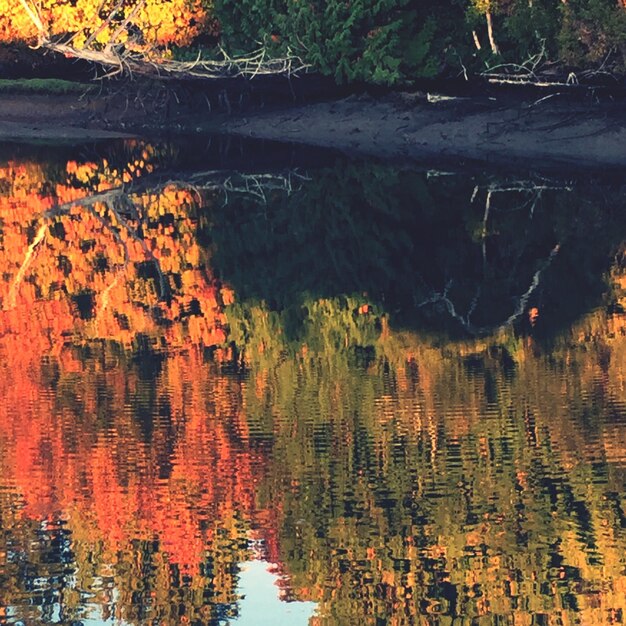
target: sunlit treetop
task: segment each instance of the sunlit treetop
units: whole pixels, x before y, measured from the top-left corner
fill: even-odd
[[[120,2],[93,0],[77,2],[70,0],[45,0],[35,3],[25,0],[0,0],[0,42],[35,42],[41,33],[37,27],[39,21],[47,34],[79,49],[85,47],[125,46],[148,50],[154,47],[187,46],[201,33],[207,34],[215,31],[216,25],[211,16],[211,4],[205,0],[124,0]]]

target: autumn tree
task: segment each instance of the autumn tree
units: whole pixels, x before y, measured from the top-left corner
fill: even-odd
[[[143,47],[147,49],[189,45],[198,35],[211,27],[211,6],[207,0],[172,0],[168,3],[161,0],[107,0],[103,2],[92,0],[78,3],[67,0],[44,0],[40,3],[29,0],[3,0],[0,5],[3,10],[0,15],[0,41],[22,41],[31,43],[42,37],[53,37],[65,43],[70,43],[78,49],[125,45]]]
[[[207,58],[198,57],[192,62],[175,59],[174,50],[191,46],[200,35],[205,41],[217,41],[220,26],[214,17],[210,0],[119,0],[116,4],[111,0],[100,3],[93,0],[79,4],[71,0],[45,0],[42,4],[30,0],[15,0],[9,4],[0,24],[0,41],[36,42],[38,46],[72,57],[90,61],[111,69],[111,74],[147,74],[151,76],[175,75],[196,78],[212,78],[237,75],[252,76],[259,74],[293,74],[302,68],[302,63],[290,54],[283,58],[267,58],[263,50],[235,60],[216,51]]]

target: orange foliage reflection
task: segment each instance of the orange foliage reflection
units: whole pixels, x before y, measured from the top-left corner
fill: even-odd
[[[194,588],[214,587],[212,604],[236,601],[237,564],[249,558],[248,544],[257,515],[266,520],[267,514],[256,509],[255,490],[264,473],[264,453],[251,447],[246,422],[239,413],[240,391],[238,380],[215,375],[197,352],[180,353],[164,362],[162,371],[151,381],[143,380],[135,366],[107,353],[84,361],[64,351],[61,361],[50,359],[39,368],[21,369],[9,353],[1,351],[0,390],[5,401],[0,405],[0,465],[3,487],[20,494],[23,504],[14,523],[21,527],[29,520],[47,520],[48,525],[61,520],[72,534],[78,576],[100,575],[111,570],[122,597],[118,604],[118,618],[131,618],[136,601],[128,594],[140,584],[153,585],[162,599],[154,611],[164,611],[174,593],[172,568]],[[157,572],[147,575],[141,564],[149,557],[136,546],[156,544]],[[141,431],[142,419],[151,423],[150,437]],[[124,564],[130,558],[134,566],[129,571]],[[207,560],[211,563],[210,575],[205,572]]]
[[[79,569],[113,567],[121,555],[133,554],[137,542],[157,542],[163,591],[171,586],[171,567],[198,587],[212,585],[216,603],[234,603],[237,563],[245,559],[254,509],[254,488],[262,467],[262,455],[249,448],[245,421],[232,412],[238,391],[234,381],[212,375],[204,363],[202,350],[224,342],[220,284],[212,278],[206,250],[199,249],[197,230],[202,222],[196,193],[170,185],[135,197],[131,212],[115,193],[120,185],[151,171],[158,156],[150,145],[130,141],[124,148],[132,157],[116,168],[105,159],[79,162],[71,160],[56,173],[34,162],[10,162],[0,169],[0,268],[0,365],[2,477],[23,500],[16,525],[29,520],[66,521],[78,546],[88,546]],[[157,379],[146,383],[123,349],[130,348],[149,353],[146,362],[160,363],[164,346],[169,354]],[[73,348],[87,343],[102,356],[83,360]],[[131,589],[141,582],[141,567],[137,564],[134,581],[118,580],[121,589]],[[130,619],[133,603],[129,597],[119,608]],[[140,422],[151,423],[152,437],[142,436]],[[210,577],[201,573],[209,555],[213,564]],[[145,411],[139,419],[132,410]]]
[[[0,532],[0,567],[8,583],[0,592],[0,603],[13,607],[26,596],[24,576],[8,554],[35,561],[43,532],[69,532],[72,553],[65,564],[104,612],[139,624],[149,616],[162,624],[179,624],[181,616],[206,622],[236,603],[237,565],[250,557],[250,540],[263,540],[265,557],[278,565],[285,599],[313,599],[321,604],[315,624],[377,623],[401,625],[444,623],[465,617],[485,623],[531,624],[539,614],[544,623],[610,624],[626,611],[626,528],[624,425],[626,350],[625,315],[597,312],[586,317],[546,355],[532,338],[494,337],[481,341],[427,345],[420,336],[391,331],[384,316],[363,303],[329,299],[307,309],[308,343],[292,347],[262,305],[239,308],[248,337],[246,373],[225,371],[227,328],[224,310],[234,297],[211,273],[211,249],[197,243],[208,224],[210,198],[178,184],[132,195],[132,206],[113,193],[120,184],[149,172],[157,155],[145,144],[133,143],[126,164],[114,166],[107,159],[68,162],[55,174],[32,162],[10,163],[0,170],[1,265],[0,362],[0,513],[10,541]],[[342,329],[342,315],[353,323],[342,348],[318,340]],[[355,365],[353,346],[372,346],[372,358]],[[45,563],[35,562],[33,570],[53,586]],[[82,604],[64,589],[66,606]],[[624,286],[623,274],[615,269],[614,283]],[[205,348],[216,349],[217,358],[206,360]]]
[[[53,395],[42,380],[35,380],[36,371],[18,371],[4,354],[1,388],[5,401],[0,408],[0,432],[3,440],[14,444],[3,452],[3,473],[24,496],[23,514],[38,519],[59,515],[79,519],[91,534],[92,541],[99,537],[113,547],[127,544],[130,538],[161,538],[163,549],[180,568],[196,574],[206,546],[212,542],[215,521],[249,515],[254,509],[254,487],[260,476],[263,455],[249,449],[246,423],[233,414],[233,399],[239,394],[235,381],[211,375],[201,357],[193,353],[167,361],[156,382],[169,391],[166,398],[157,399],[148,418],[155,421],[155,432],[150,441],[142,440],[136,417],[128,407],[131,398],[140,403],[146,384],[118,363],[90,361],[87,366],[67,357],[63,363],[63,375]],[[108,398],[105,417],[97,395],[102,385],[115,396]],[[159,414],[166,412],[162,403],[167,403],[167,426],[159,427]],[[199,529],[201,518],[211,522],[207,528]],[[72,393],[75,406],[62,396]],[[192,371],[195,375],[191,383],[187,378]],[[80,383],[72,389],[72,378]]]
[[[58,354],[64,344],[85,339],[115,340],[130,347],[139,337],[149,337],[151,343],[169,346],[199,345],[212,346],[224,343],[220,285],[212,278],[207,255],[197,244],[197,230],[206,218],[199,214],[197,198],[193,191],[169,185],[160,190],[133,197],[132,212],[122,200],[124,196],[114,191],[123,183],[152,171],[156,151],[150,145],[134,142],[126,147],[132,156],[124,166],[113,167],[105,158],[98,163],[69,161],[56,182],[50,180],[51,173],[32,163],[9,163],[0,170],[0,183],[5,192],[0,195],[0,218],[4,225],[1,237],[0,264],[4,269],[0,286],[0,332],[4,345],[12,344],[14,351],[25,340],[39,342],[37,354]],[[28,321],[20,312],[28,309]],[[89,192],[92,197],[80,202]]]

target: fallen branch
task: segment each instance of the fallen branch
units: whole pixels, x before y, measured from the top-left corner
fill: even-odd
[[[91,62],[114,70],[106,76],[124,73],[130,76],[137,75],[156,77],[163,79],[170,78],[207,79],[232,78],[242,77],[250,79],[259,76],[275,75],[289,77],[297,75],[310,67],[294,54],[279,58],[268,58],[266,50],[262,48],[246,57],[231,58],[222,51],[223,59],[197,59],[191,62],[171,59],[147,57],[142,53],[125,50],[122,46],[111,45],[102,50],[86,49],[78,49],[66,44],[45,40],[40,41],[40,46],[63,55]]]
[[[116,29],[102,50],[94,46],[97,37],[111,22],[121,3],[117,4],[99,26],[95,28],[81,49],[70,44],[74,37],[64,42],[52,39],[36,4],[30,0],[18,0],[38,32],[38,47],[45,48],[68,57],[84,60],[112,69],[105,77],[110,77],[118,74],[139,75],[162,78],[186,78],[209,79],[243,77],[248,78],[264,75],[278,75],[291,77],[310,67],[289,50],[286,56],[275,58],[268,56],[266,48],[262,48],[245,57],[232,58],[222,48],[218,49],[221,55],[221,59],[202,59],[200,55],[193,61],[180,61],[159,56],[150,45],[141,50],[130,50],[118,41],[133,18],[145,4],[146,0],[140,0],[129,14]]]
[[[481,75],[491,84],[506,85],[529,86],[541,88],[553,88],[562,87],[571,88],[577,86],[578,82],[573,79],[564,82],[556,80],[554,81],[547,80],[528,74],[523,75],[509,74],[484,74]]]

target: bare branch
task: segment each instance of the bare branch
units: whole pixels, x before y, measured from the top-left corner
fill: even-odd
[[[108,44],[103,51],[87,48],[78,49],[70,45],[43,38],[40,45],[48,49],[68,56],[85,60],[114,69],[106,75],[107,78],[120,74],[133,75],[133,74],[163,78],[217,79],[229,77],[243,77],[251,79],[257,76],[268,75],[293,76],[307,70],[310,66],[294,55],[277,58],[268,58],[266,50],[262,49],[246,57],[232,58],[225,55],[223,59],[203,59],[199,57],[192,61],[181,61],[163,58],[147,58],[143,52],[123,50],[118,46]]]
[[[119,26],[114,32],[111,36],[108,45],[109,46],[115,43],[120,35],[124,30],[129,23],[138,12],[142,9],[146,2],[146,0],[141,0],[137,4],[126,18],[122,22]]]
[[[108,307],[109,303],[109,295],[112,290],[117,284],[121,276],[121,273],[117,272],[115,277],[113,281],[103,290],[101,297],[101,303],[97,313],[95,321],[97,326],[100,316]]]
[[[518,303],[513,313],[498,329],[501,329],[511,325],[522,315],[529,298],[539,285],[541,276],[551,264],[561,248],[560,244],[556,244],[552,250],[547,260],[540,269],[537,270],[534,275],[530,285],[526,292],[520,296]]]
[[[86,49],[93,43],[96,39],[107,27],[117,12],[122,6],[124,0],[119,0],[116,5],[106,18],[100,25],[87,39],[82,47]]]
[[[447,295],[450,283],[446,287],[442,293],[435,293],[430,297],[417,305],[417,309],[432,304],[443,303],[450,317],[457,321],[472,336],[482,336],[499,332],[511,326],[523,314],[529,299],[539,285],[543,274],[552,263],[562,245],[556,244],[550,253],[547,259],[535,273],[527,290],[519,296],[513,312],[504,322],[494,327],[484,327],[476,326],[470,322],[470,317],[475,310],[480,293],[480,287],[475,295],[465,316],[458,313],[454,304]]]
[[[48,228],[45,218],[44,221],[40,226],[34,239],[28,247],[27,252],[23,261],[10,288],[5,309],[15,308],[16,304],[17,291],[29,267],[38,246],[45,238]]]
[[[491,200],[493,192],[492,190],[489,190],[486,197],[484,214],[483,218],[482,237],[482,246],[483,268],[484,273],[487,263],[487,255],[486,251],[487,235],[487,224],[491,207]]]
[[[40,40],[45,40],[47,37],[47,31],[40,16],[39,11],[36,6],[33,6],[29,0],[19,0],[20,3],[26,11],[28,16],[35,26],[39,34]]]

